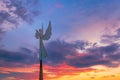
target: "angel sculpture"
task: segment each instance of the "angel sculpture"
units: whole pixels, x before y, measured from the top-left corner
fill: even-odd
[[[41,61],[44,57],[48,56],[47,55],[47,52],[44,46],[43,41],[44,40],[49,40],[52,34],[51,30],[52,30],[51,26],[51,22],[49,21],[48,27],[44,35],[43,25],[42,24],[42,29],[36,30],[35,38],[36,36],[37,40],[38,38],[40,42],[40,46],[38,47],[40,47],[39,52],[40,57],[39,57]]]

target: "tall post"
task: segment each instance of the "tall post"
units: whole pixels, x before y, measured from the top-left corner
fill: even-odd
[[[40,50],[39,58],[39,60],[40,64],[39,62],[40,66],[39,71],[40,69],[39,74],[39,80],[43,80],[43,70],[42,57],[42,51]],[[41,41],[43,40],[39,39],[39,45],[40,43],[39,48],[39,49],[41,49],[41,44],[42,46]]]
[[[39,76],[39,80],[43,80],[43,69],[42,62],[42,58],[40,61],[40,67]]]
[[[51,34],[51,28],[52,30],[51,26],[51,22],[49,21],[48,27],[45,33],[44,33],[43,29],[43,25],[42,24],[42,29],[36,30],[35,36],[37,40],[38,38],[39,40],[39,67],[40,65],[39,70],[39,80],[43,80],[43,68],[42,59],[47,56],[47,52],[44,46],[43,40],[49,40],[51,36],[52,32]]]

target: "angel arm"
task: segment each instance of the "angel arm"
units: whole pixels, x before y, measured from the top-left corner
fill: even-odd
[[[39,38],[39,31],[37,29],[36,32],[35,36],[38,40]]]
[[[50,39],[50,38],[52,34],[51,30],[52,30],[51,26],[51,22],[50,21],[47,29],[44,35],[43,36],[43,40],[47,40]]]

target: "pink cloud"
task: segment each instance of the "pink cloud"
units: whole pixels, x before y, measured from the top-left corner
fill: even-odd
[[[65,6],[59,3],[56,3],[55,6],[57,8],[63,8]]]
[[[0,67],[0,71],[2,71],[0,73],[8,74],[12,72],[23,73],[31,73],[35,72],[39,70],[39,64],[34,64],[34,65],[22,67],[15,67],[17,68],[13,67],[15,68],[4,67]]]

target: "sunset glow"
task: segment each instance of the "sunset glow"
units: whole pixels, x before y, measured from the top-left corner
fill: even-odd
[[[43,66],[44,80],[120,80],[120,0],[0,0],[0,80],[39,80],[39,40],[35,38],[35,30],[39,28],[40,30],[42,23],[45,31],[48,25],[49,21],[51,21],[52,27],[52,35],[49,41],[44,41],[45,47],[48,53],[46,58],[43,59]]]

